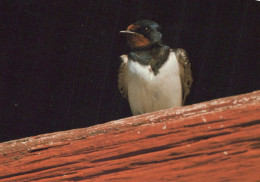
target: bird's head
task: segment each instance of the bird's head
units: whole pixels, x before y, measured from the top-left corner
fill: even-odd
[[[162,35],[160,31],[160,26],[155,22],[148,20],[141,20],[132,24],[127,27],[127,30],[121,31],[119,32],[126,35],[127,39],[127,44],[132,48],[141,48],[148,47],[161,42],[161,39]]]

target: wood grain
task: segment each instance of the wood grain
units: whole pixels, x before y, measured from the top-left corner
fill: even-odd
[[[252,93],[219,99],[183,107],[160,111],[110,122],[92,127],[59,132],[30,137],[12,141],[0,143],[0,181],[109,181],[260,181],[260,90]]]

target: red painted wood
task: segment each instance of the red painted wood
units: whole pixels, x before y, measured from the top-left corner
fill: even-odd
[[[121,181],[238,181],[260,181],[260,90],[252,93],[219,99],[193,105],[156,112],[109,122],[108,123],[87,128],[78,129],[47,134],[6,142],[0,144],[0,181]]]

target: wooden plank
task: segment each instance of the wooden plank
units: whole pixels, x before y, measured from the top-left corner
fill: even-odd
[[[260,181],[260,90],[252,93],[219,99],[198,104],[141,115],[110,122],[92,127],[52,133],[6,142],[0,144],[0,181],[121,181],[240,181]]]

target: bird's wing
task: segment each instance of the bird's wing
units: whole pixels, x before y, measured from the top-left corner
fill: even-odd
[[[183,93],[182,101],[183,106],[188,94],[190,93],[191,86],[193,81],[191,69],[190,63],[186,52],[185,50],[179,48],[177,49],[173,49],[173,50],[175,53],[177,59],[179,63],[180,70],[180,74],[182,86],[182,95]]]
[[[128,59],[127,55],[122,55],[121,57],[120,55],[121,64],[119,68],[118,79],[118,84],[119,90],[123,97],[126,97],[124,98],[128,99],[128,90],[126,82],[127,78],[127,65]]]

